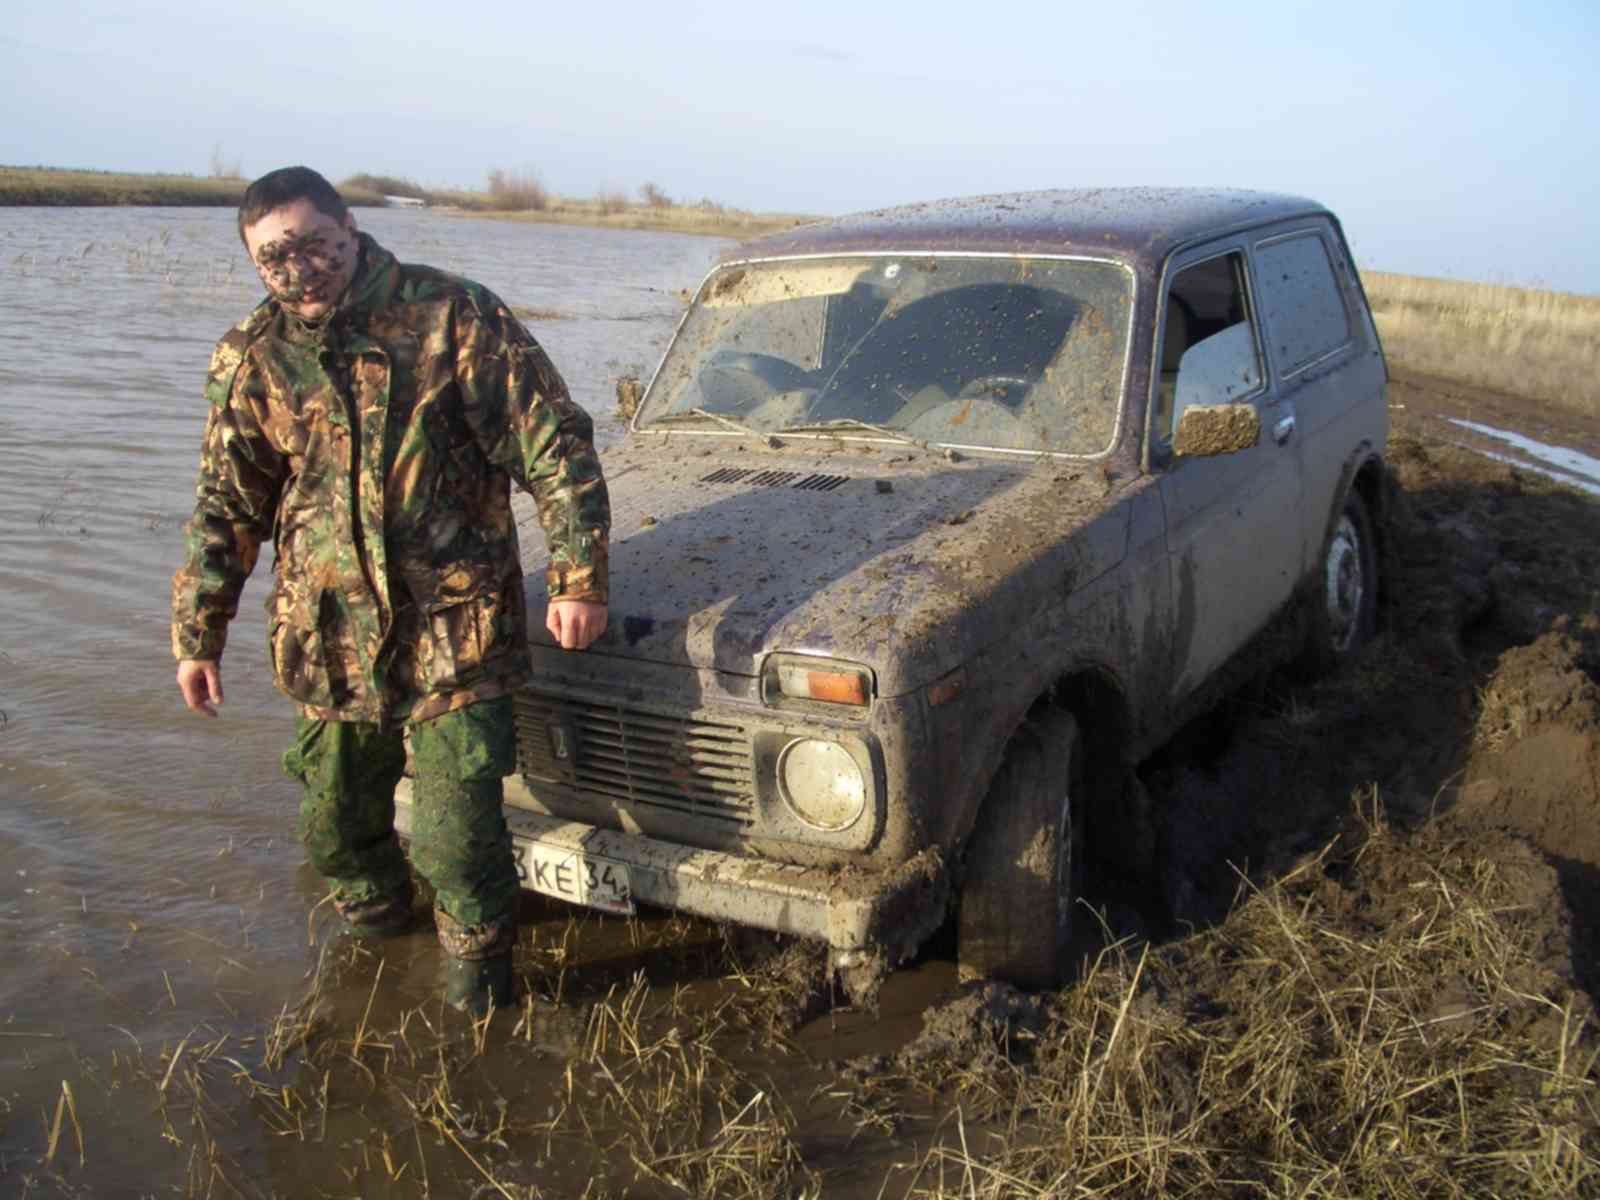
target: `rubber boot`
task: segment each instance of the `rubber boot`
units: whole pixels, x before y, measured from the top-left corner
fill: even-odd
[[[480,1018],[492,1004],[496,1008],[507,1008],[513,1001],[512,955],[516,932],[514,916],[468,926],[457,921],[442,909],[436,908],[435,919],[439,940],[444,951],[444,990],[447,1004]]]
[[[446,954],[445,959],[444,999],[451,1006],[476,1018],[484,1016],[491,1008],[502,1009],[509,1007],[513,1000],[512,958],[509,953],[481,959],[464,959]]]
[[[364,939],[386,939],[406,933],[414,923],[412,888],[408,882],[402,891],[391,896],[355,902],[335,898],[334,907],[355,935]]]

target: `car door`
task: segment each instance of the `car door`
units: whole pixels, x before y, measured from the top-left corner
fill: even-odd
[[[1173,666],[1174,702],[1201,684],[1287,601],[1302,570],[1301,486],[1291,406],[1275,401],[1268,386],[1261,333],[1243,241],[1236,240],[1191,251],[1174,259],[1167,270],[1158,317],[1158,360],[1150,426],[1149,462],[1160,472],[1177,619]],[[1175,454],[1172,439],[1183,408],[1189,403],[1251,404],[1259,415],[1261,436],[1250,448],[1203,457]]]
[[[1258,236],[1250,249],[1271,378],[1282,405],[1296,423],[1291,443],[1299,457],[1305,497],[1301,532],[1308,564],[1317,561],[1331,514],[1342,501],[1348,467],[1364,446],[1381,451],[1386,429],[1385,369],[1365,304],[1341,239],[1330,221],[1320,218]]]

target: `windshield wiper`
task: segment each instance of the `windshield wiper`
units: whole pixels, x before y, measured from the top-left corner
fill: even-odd
[[[757,438],[770,445],[772,439],[768,431],[759,430],[740,420],[699,407],[664,414],[651,421],[649,425],[642,427],[646,431],[659,426],[683,424],[686,418],[693,418],[697,421],[708,420],[734,431]]]
[[[778,433],[833,432],[856,430],[877,434],[895,441],[914,446],[927,452],[939,455],[951,461],[958,461],[960,456],[955,450],[935,445],[923,439],[917,438],[903,431],[874,423],[852,418],[841,418],[815,422],[804,422],[782,426]]]

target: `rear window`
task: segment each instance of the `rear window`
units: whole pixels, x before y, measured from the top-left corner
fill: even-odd
[[[1258,245],[1255,254],[1262,301],[1261,307],[1268,340],[1283,375],[1292,374],[1350,341],[1350,324],[1325,243],[1317,233],[1308,231]]]

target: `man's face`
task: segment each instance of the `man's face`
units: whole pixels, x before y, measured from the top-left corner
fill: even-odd
[[[359,252],[355,224],[349,215],[342,222],[321,212],[309,200],[301,198],[271,211],[243,230],[247,250],[267,290],[286,309],[305,320],[317,320],[331,312],[355,274]]]

